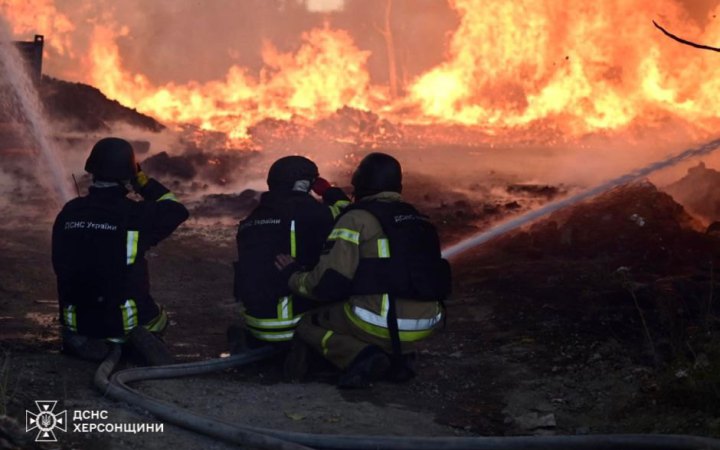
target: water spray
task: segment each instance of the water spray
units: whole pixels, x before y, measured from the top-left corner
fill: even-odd
[[[65,170],[50,140],[47,124],[43,117],[42,108],[34,84],[27,72],[24,61],[13,43],[7,25],[4,20],[0,19],[0,71],[2,76],[8,83],[17,99],[19,107],[31,134],[52,175],[53,186],[62,203],[69,201],[72,197],[71,191]]]
[[[617,187],[645,177],[656,171],[673,166],[688,159],[709,154],[720,148],[720,138],[697,147],[688,149],[679,154],[660,161],[655,162],[643,167],[579,193],[548,204],[538,209],[530,211],[509,221],[499,224],[486,231],[479,233],[446,248],[442,252],[443,257],[449,259],[457,256],[469,250],[506,233],[530,223],[561,209],[573,205]]]

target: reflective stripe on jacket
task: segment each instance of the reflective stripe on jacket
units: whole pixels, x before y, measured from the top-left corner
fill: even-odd
[[[322,301],[336,301],[347,300],[346,313],[351,322],[365,331],[380,337],[388,337],[387,322],[388,294],[351,295],[352,282],[361,258],[381,258],[390,256],[388,241],[377,219],[366,210],[350,210],[340,217],[328,237],[326,248],[317,265],[311,271],[294,273],[290,278],[289,285],[294,292]],[[399,297],[396,301],[398,323],[402,324],[400,336],[402,340],[417,340],[426,337],[442,321],[442,308],[438,302],[417,300]],[[401,195],[393,192],[384,192],[361,200],[400,201]]]
[[[123,186],[91,187],[88,196],[75,198],[67,203],[57,217],[53,227],[52,246],[52,262],[58,280],[59,314],[61,323],[73,332],[93,337],[122,337],[136,326],[146,325],[158,317],[160,310],[150,295],[148,270],[145,254],[148,249],[167,237],[188,217],[188,211],[168,189],[153,178],[140,191],[144,201],[136,202],[126,197],[127,191]]]
[[[235,295],[237,300],[243,303],[245,310],[243,314],[248,332],[257,339],[270,342],[288,341],[293,337],[294,329],[304,312],[316,306],[313,301],[301,295],[294,295],[284,283],[274,264],[276,254],[289,254],[303,266],[311,266],[317,263],[326,238],[332,227],[337,213],[350,202],[339,188],[330,188],[324,198],[324,203],[320,203],[307,193],[295,191],[270,191],[262,194],[259,205],[239,224],[236,239],[239,259],[235,265]]]

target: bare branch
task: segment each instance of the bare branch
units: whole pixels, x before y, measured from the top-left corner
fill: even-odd
[[[720,52],[720,48],[703,45],[692,42],[681,38],[669,32],[653,20],[653,24],[666,35],[672,39],[683,44],[697,48],[701,49],[714,51],[716,52]]]

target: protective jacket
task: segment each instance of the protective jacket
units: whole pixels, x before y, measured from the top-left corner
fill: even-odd
[[[382,192],[362,199],[340,216],[328,238],[325,250],[317,265],[311,271],[294,273],[288,282],[292,290],[306,296],[325,301],[347,300],[344,306],[347,317],[356,327],[373,336],[384,339],[392,339],[394,333],[401,341],[412,342],[428,337],[443,318],[442,301],[450,292],[450,275],[448,263],[441,259],[438,239],[434,228],[409,204],[402,202],[400,194],[393,192]]]
[[[170,235],[188,216],[188,211],[168,189],[154,179],[150,179],[139,192],[144,200],[137,202],[126,197],[127,191],[124,186],[91,187],[87,196],[76,198],[67,203],[57,217],[53,227],[52,244],[52,260],[57,279],[61,323],[71,331],[91,337],[106,338],[122,337],[136,326],[146,325],[158,317],[159,309],[150,294],[146,251]]]
[[[257,339],[269,342],[281,342],[291,340],[296,325],[303,313],[313,307],[313,302],[304,296],[293,295],[274,265],[276,254],[289,254],[302,266],[311,267],[317,263],[326,238],[332,228],[335,218],[350,201],[339,188],[331,188],[325,192],[322,204],[305,192],[285,190],[263,192],[259,206],[244,220],[240,222],[236,238],[239,259],[235,264],[235,296],[245,307],[244,316],[248,332]]]

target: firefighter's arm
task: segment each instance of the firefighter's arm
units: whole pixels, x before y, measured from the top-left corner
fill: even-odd
[[[333,187],[327,180],[321,177],[318,177],[313,184],[312,189],[315,193],[322,197],[324,203],[329,209],[334,220],[338,217],[344,208],[350,204],[350,200],[343,190],[337,187]]]
[[[338,221],[328,237],[325,250],[316,266],[309,271],[300,271],[291,275],[288,284],[291,290],[297,294],[321,301],[338,301],[346,298],[351,294],[352,280],[358,267],[360,256],[359,245],[363,225],[358,218],[358,213],[353,211],[341,217]]]
[[[189,217],[189,212],[171,191],[155,179],[147,177],[144,172],[140,171],[135,182],[135,190],[143,197],[145,205],[143,221],[145,230],[144,239],[148,246],[152,246],[166,238],[181,224]]]

